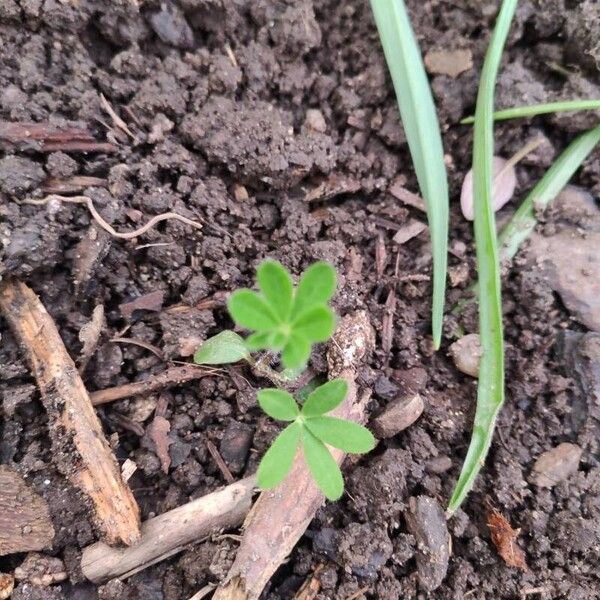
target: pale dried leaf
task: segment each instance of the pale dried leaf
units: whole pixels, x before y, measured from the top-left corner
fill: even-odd
[[[495,212],[508,202],[513,197],[517,182],[514,166],[507,164],[509,162],[502,157],[494,156],[492,165],[493,171],[492,204]],[[474,217],[473,198],[473,171],[471,168],[464,179],[461,192],[461,210],[466,219],[472,221]]]

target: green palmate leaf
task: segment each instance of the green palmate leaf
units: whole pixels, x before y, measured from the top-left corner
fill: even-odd
[[[245,340],[233,331],[226,330],[206,340],[194,354],[194,362],[198,364],[218,364],[233,363],[248,357],[248,350],[245,343]]]
[[[285,421],[293,421],[299,414],[299,409],[292,395],[283,390],[272,388],[260,390],[257,395],[259,404],[265,413],[275,419]]]
[[[304,336],[299,333],[293,333],[289,338],[289,339],[283,350],[282,357],[283,366],[287,369],[295,369],[303,366],[307,363],[310,356],[311,346],[309,342]]]
[[[299,332],[311,342],[320,342],[325,341],[331,337],[335,328],[335,316],[332,310],[326,306],[322,305],[311,308],[300,314],[292,324],[293,330]]]
[[[278,323],[278,319],[267,302],[255,292],[247,289],[235,291],[231,296],[228,303],[228,310],[236,324],[245,328],[260,331],[264,331],[276,327]]]
[[[326,446],[309,431],[305,428],[302,429],[302,441],[304,456],[309,469],[318,486],[324,494],[330,500],[336,500],[340,498],[343,492],[343,478],[339,467]]]
[[[336,408],[346,397],[348,390],[348,385],[346,381],[342,379],[335,379],[320,386],[310,393],[302,408],[302,414],[307,417],[320,416]]]
[[[317,416],[305,420],[305,425],[316,437],[326,444],[350,453],[366,453],[371,451],[375,446],[375,438],[369,430],[362,426],[351,421],[329,416]]]
[[[253,351],[263,350],[272,346],[272,340],[274,336],[274,331],[263,331],[252,334],[246,338],[245,343],[248,350]]]
[[[403,0],[371,0],[371,6],[397,98],[401,118],[420,189],[426,204],[428,221],[432,240],[433,270],[432,327],[435,348],[439,348],[441,339],[446,279],[449,201],[446,169],[439,125],[429,83],[417,41],[412,30],[408,13]]]
[[[279,262],[271,260],[267,260],[260,265],[257,271],[257,278],[260,289],[273,310],[284,323],[289,317],[292,309],[293,293],[293,283],[290,274]]]
[[[452,513],[457,510],[472,487],[489,449],[497,415],[504,401],[504,355],[500,271],[494,213],[492,205],[492,164],[494,147],[493,116],[495,83],[504,46],[518,0],[503,0],[484,62],[477,98],[474,131],[473,162],[474,224],[479,282],[479,319],[482,354],[479,371],[477,404],[474,425],[470,445],[457,483],[449,503],[448,511]]]
[[[317,262],[310,266],[303,274],[299,282],[295,296],[292,316],[296,317],[303,313],[307,309],[318,304],[326,304],[332,297],[334,293],[336,285],[336,273],[333,267],[325,262]]]
[[[280,483],[288,474],[292,466],[302,431],[302,427],[299,423],[295,422],[285,428],[274,441],[263,457],[260,463],[257,474],[257,481],[260,488],[267,489],[271,489]]]

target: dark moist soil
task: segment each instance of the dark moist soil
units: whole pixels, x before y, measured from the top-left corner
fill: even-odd
[[[474,598],[600,598],[600,472],[592,418],[560,353],[559,331],[582,330],[535,271],[518,262],[506,279],[504,294],[508,351],[507,398],[487,463],[464,507],[449,522],[452,550],[447,576],[435,592],[418,591],[414,538],[408,532],[404,514],[411,496],[429,496],[445,507],[467,448],[477,384],[457,371],[446,354],[458,321],[447,318],[444,347],[434,353],[429,332],[431,257],[426,233],[398,246],[392,236],[410,219],[424,220],[424,215],[385,192],[398,176],[415,192],[417,188],[395,101],[367,1],[182,0],[178,3],[0,0],[0,118],[77,125],[118,146],[115,153],[43,153],[31,143],[0,157],[0,274],[24,279],[39,293],[74,358],[82,348],[77,335],[97,304],[104,304],[108,326],[100,347],[83,373],[90,391],[132,381],[163,369],[165,360],[187,360],[199,341],[231,325],[223,306],[225,293],[251,283],[256,265],[266,257],[278,258],[296,275],[317,258],[328,260],[338,268],[340,283],[335,303],[339,315],[366,308],[378,333],[378,347],[361,381],[374,388],[373,413],[404,394],[407,381],[418,382],[426,405],[420,420],[366,457],[346,463],[347,496],[324,506],[263,597],[287,600],[321,563],[321,599]],[[212,491],[226,483],[205,446],[211,440],[221,451],[236,479],[252,472],[278,428],[258,411],[253,390],[262,383],[245,373],[209,378],[165,392],[172,441],[168,476],[141,430],[148,426],[159,395],[116,402],[98,410],[120,463],[130,457],[138,467],[130,482],[145,519]],[[46,418],[27,365],[4,321],[1,325],[0,374],[4,406],[0,460],[21,472],[50,505],[56,534],[52,554],[65,559],[72,581],[43,590],[20,585],[13,598],[187,599],[203,585],[223,579],[236,551],[233,539],[218,539],[190,549],[129,579],[97,588],[80,580],[76,568],[79,550],[96,539],[85,505],[60,474],[62,457],[51,454]],[[498,89],[498,106],[572,98],[600,97],[597,0],[522,0],[510,35]],[[497,2],[408,1],[422,51],[469,49],[475,66],[454,78],[439,74],[431,77],[444,133],[452,195],[449,307],[461,297],[475,271],[471,227],[460,215],[457,201],[461,180],[470,165],[471,129],[455,123],[473,111],[477,80]],[[103,178],[106,184],[86,191],[116,230],[131,230],[153,215],[170,210],[205,223],[202,233],[176,221],[165,222],[134,241],[117,240],[91,227],[85,207],[71,204],[49,209],[16,203],[28,193],[40,195],[48,177],[63,180],[78,174]],[[498,125],[496,151],[507,157],[538,134],[548,143],[519,167],[520,193],[533,183],[574,135],[597,121],[597,115],[580,113]],[[579,471],[551,489],[536,488],[529,478],[536,457],[563,441],[579,444],[584,450]],[[485,520],[486,495],[518,529],[530,572],[507,567],[494,549]],[[385,303],[393,283],[398,291],[391,353],[380,349]],[[164,293],[163,305],[122,316],[119,305],[157,290]],[[600,192],[600,162],[596,154],[575,181],[594,193]],[[100,106],[102,93],[133,132],[125,135]],[[107,342],[116,334],[159,347],[164,360],[140,346]],[[326,181],[335,191],[308,203],[305,197]],[[382,276],[377,275],[374,250],[379,243],[387,255]],[[9,572],[22,561],[23,555],[1,558],[0,571]],[[467,333],[477,329],[474,311],[459,322]],[[315,371],[325,371],[323,348],[311,364]]]

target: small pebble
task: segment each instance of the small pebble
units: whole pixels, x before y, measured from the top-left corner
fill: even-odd
[[[9,574],[0,573],[0,600],[5,600],[10,598],[14,588],[14,577]]]
[[[58,558],[35,552],[31,552],[26,557],[19,567],[16,568],[14,574],[16,580],[25,581],[37,586],[42,586],[46,587],[67,580],[67,574],[63,561]]]
[[[423,411],[424,405],[422,398],[418,393],[404,398],[400,398],[392,402],[377,416],[372,420],[370,425],[375,435],[380,439],[386,439],[394,436],[414,423],[419,418]]]
[[[420,585],[427,591],[433,591],[441,584],[447,573],[449,557],[449,536],[444,511],[435,499],[425,496],[418,496],[409,498],[408,509],[405,513],[405,517],[408,530],[414,537],[416,541],[416,554],[417,572]]]
[[[325,133],[327,129],[327,125],[324,117],[321,111],[317,109],[308,109],[306,112],[305,122],[305,126],[309,129],[321,133]]]
[[[533,481],[537,486],[549,488],[564,480],[577,471],[583,450],[577,445],[570,443],[562,443],[554,448],[545,452],[539,456],[534,465],[533,470]]]
[[[440,50],[431,50],[425,55],[424,62],[429,73],[434,74],[446,75],[455,78],[462,73],[469,70],[473,67],[473,61],[472,52],[468,49],[459,49],[449,50],[444,49]]]
[[[224,433],[221,441],[219,450],[223,458],[233,473],[238,473],[242,471],[245,465],[254,434],[254,430],[248,425],[235,421],[231,421]]]
[[[452,466],[452,461],[450,457],[446,456],[439,456],[431,459],[427,461],[426,466],[426,470],[431,473],[436,474],[440,474],[445,472],[449,470]]]
[[[234,197],[236,201],[241,202],[249,200],[249,195],[247,190],[245,186],[236,183],[233,187],[233,191]]]
[[[449,348],[449,352],[458,370],[473,377],[478,377],[481,354],[480,338],[478,334],[468,334],[455,341]]]

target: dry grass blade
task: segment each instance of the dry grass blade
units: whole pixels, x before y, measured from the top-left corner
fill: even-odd
[[[419,48],[411,26],[404,0],[371,0],[371,6],[396,94],[402,120],[420,189],[426,203],[429,226],[432,240],[433,270],[432,325],[434,345],[438,349],[441,341],[446,279],[449,200],[447,178],[440,130],[431,91]]]

